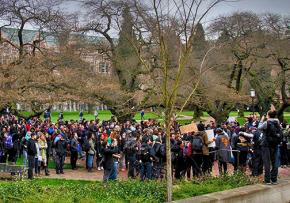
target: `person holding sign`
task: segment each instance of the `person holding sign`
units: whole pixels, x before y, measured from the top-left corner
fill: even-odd
[[[200,134],[202,134],[203,143],[202,152],[202,159],[203,161],[202,166],[202,170],[203,174],[210,174],[211,172],[212,166],[212,162],[209,155],[209,147],[213,145],[215,146],[214,138],[214,134],[213,130],[209,130],[205,131],[205,127],[204,124],[201,123],[197,125],[198,130]],[[209,131],[213,133],[211,135],[209,132]]]

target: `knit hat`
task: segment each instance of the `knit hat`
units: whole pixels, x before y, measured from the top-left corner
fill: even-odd
[[[29,139],[31,139],[31,132],[27,132],[25,136],[25,138],[28,142]]]

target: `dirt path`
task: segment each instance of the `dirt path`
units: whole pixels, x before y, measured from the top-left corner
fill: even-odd
[[[59,175],[55,173],[55,170],[51,169],[50,170],[50,176],[41,176],[41,178],[63,179],[76,180],[85,180],[94,181],[98,180],[101,181],[103,177],[103,171],[99,171],[94,168],[92,172],[87,172],[86,168],[80,168],[76,170],[66,169],[64,170],[64,174],[59,174]],[[279,168],[279,178],[282,179],[289,179],[290,177],[290,168]],[[118,179],[121,180],[126,180],[127,178],[127,171],[122,171],[120,170],[118,174]],[[215,162],[213,170],[213,174],[214,176],[218,176],[218,167],[216,162]],[[233,169],[232,165],[229,164],[229,173],[233,173]],[[261,180],[263,180],[263,176],[260,176]],[[250,174],[250,171],[247,172]]]
[[[56,174],[55,170],[50,169],[50,176],[40,176],[43,178],[61,179],[76,180],[85,180],[94,181],[99,180],[100,182],[103,178],[103,171],[99,171],[95,169],[92,170],[92,172],[88,172],[85,168],[80,168],[76,170],[66,169],[64,170],[64,174]],[[123,180],[127,179],[127,173],[125,172],[120,171],[118,175],[118,179]]]

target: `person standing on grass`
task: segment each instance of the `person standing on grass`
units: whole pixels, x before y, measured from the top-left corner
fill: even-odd
[[[40,174],[40,164],[39,162],[41,161],[41,157],[40,152],[38,141],[39,137],[40,136],[36,135],[35,143],[36,147],[36,150],[37,152],[35,156],[35,176],[39,176]]]
[[[70,150],[71,158],[70,156],[71,160],[70,159],[71,163],[72,170],[76,170],[77,169],[76,165],[78,157],[78,145],[79,147],[78,137],[77,133],[74,133],[73,137],[70,143]]]
[[[36,136],[36,135],[37,134],[33,133],[32,132],[31,137],[28,141],[27,147],[28,161],[28,179],[33,179],[33,171],[35,167],[35,157],[37,153],[36,144],[36,140],[35,142]]]
[[[113,156],[113,160],[114,164],[113,171],[110,177],[108,178],[111,180],[117,180],[118,172],[118,167],[119,159],[121,158],[120,153],[119,146],[118,148],[118,143],[117,139],[114,139],[112,145],[116,147],[117,149],[117,153],[114,153]]]
[[[113,176],[114,170],[114,161],[113,154],[114,154],[118,153],[118,149],[115,145],[115,143],[111,144],[113,145],[107,143],[107,141],[105,141],[102,143],[103,149],[103,164],[104,170],[103,181],[107,181],[112,179],[109,179]]]
[[[90,133],[88,136],[88,138],[87,138],[89,143],[88,158],[87,162],[88,166],[88,172],[92,172],[93,164],[94,157],[96,153],[94,139],[94,134]]]
[[[59,114],[59,118],[58,116],[59,121],[63,121],[64,117],[62,110]]]
[[[276,117],[278,113],[274,110],[270,110],[267,114],[267,121],[264,115],[260,121],[258,129],[263,131],[263,135],[261,143],[262,149],[262,155],[265,173],[264,174],[264,183],[268,185],[272,184],[276,185],[277,184],[278,172],[278,156],[277,156],[279,144],[282,142],[282,138],[283,136],[279,121]]]
[[[23,137],[21,143],[23,150],[23,165],[27,167],[28,165],[28,160],[27,147],[29,139],[31,139],[31,133],[30,131],[26,133],[25,137]]]
[[[47,149],[48,147],[46,138],[45,134],[41,133],[40,132],[40,136],[38,142],[40,152],[41,160],[39,160],[40,163],[38,171],[39,170],[40,172],[40,168],[41,164],[43,164],[45,171],[45,175],[47,176],[49,175],[48,170],[48,166],[47,159],[46,154],[47,156]]]
[[[228,164],[231,160],[231,149],[229,137],[227,136],[221,128],[217,128],[216,130],[217,136],[215,141],[216,145],[216,149],[218,150],[217,155],[218,164],[219,170],[219,174],[222,175],[226,174],[227,172],[227,162]]]
[[[63,169],[65,157],[66,151],[66,142],[61,134],[60,134],[55,138],[54,142],[55,148],[55,158],[56,170],[56,174],[64,174]]]
[[[140,179],[143,181],[147,179],[149,180],[152,179],[152,163],[154,156],[155,158],[154,154],[153,149],[151,145],[152,144],[151,140],[147,137],[143,137],[142,144],[140,150],[141,168]]]
[[[145,120],[145,113],[144,109],[143,109],[140,114],[141,115],[141,119],[142,121]]]
[[[80,122],[83,121],[83,111],[80,111],[79,117],[81,118],[79,118]]]
[[[49,109],[47,110],[45,110],[44,115],[44,119],[45,121],[50,120],[51,120],[51,114]]]
[[[94,117],[96,121],[98,117],[98,111],[96,109],[94,112]]]

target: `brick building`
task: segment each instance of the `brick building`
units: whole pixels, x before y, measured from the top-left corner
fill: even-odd
[[[14,28],[0,28],[0,65],[7,64],[11,63],[17,59],[19,54],[18,48],[19,44],[18,34],[18,30]],[[23,42],[25,45],[25,53],[32,53],[33,48],[33,44],[38,43],[37,45],[42,49],[44,49],[48,51],[52,51],[56,53],[59,51],[60,44],[55,36],[49,34],[45,32],[40,32],[36,30],[23,30]],[[80,53],[81,59],[88,63],[95,73],[97,78],[97,74],[105,74],[109,76],[112,74],[111,65],[110,61],[105,55],[101,53],[97,51],[89,51]],[[70,101],[62,103],[58,103],[53,106],[53,111],[73,111],[88,110],[88,104]],[[81,35],[77,34],[73,34],[69,36],[69,43],[74,43],[77,37],[79,36],[88,43],[98,43],[102,38],[94,36]],[[17,104],[17,108],[23,110],[30,110],[29,105],[23,104]],[[95,107],[98,109],[107,109],[106,105],[101,104]]]

